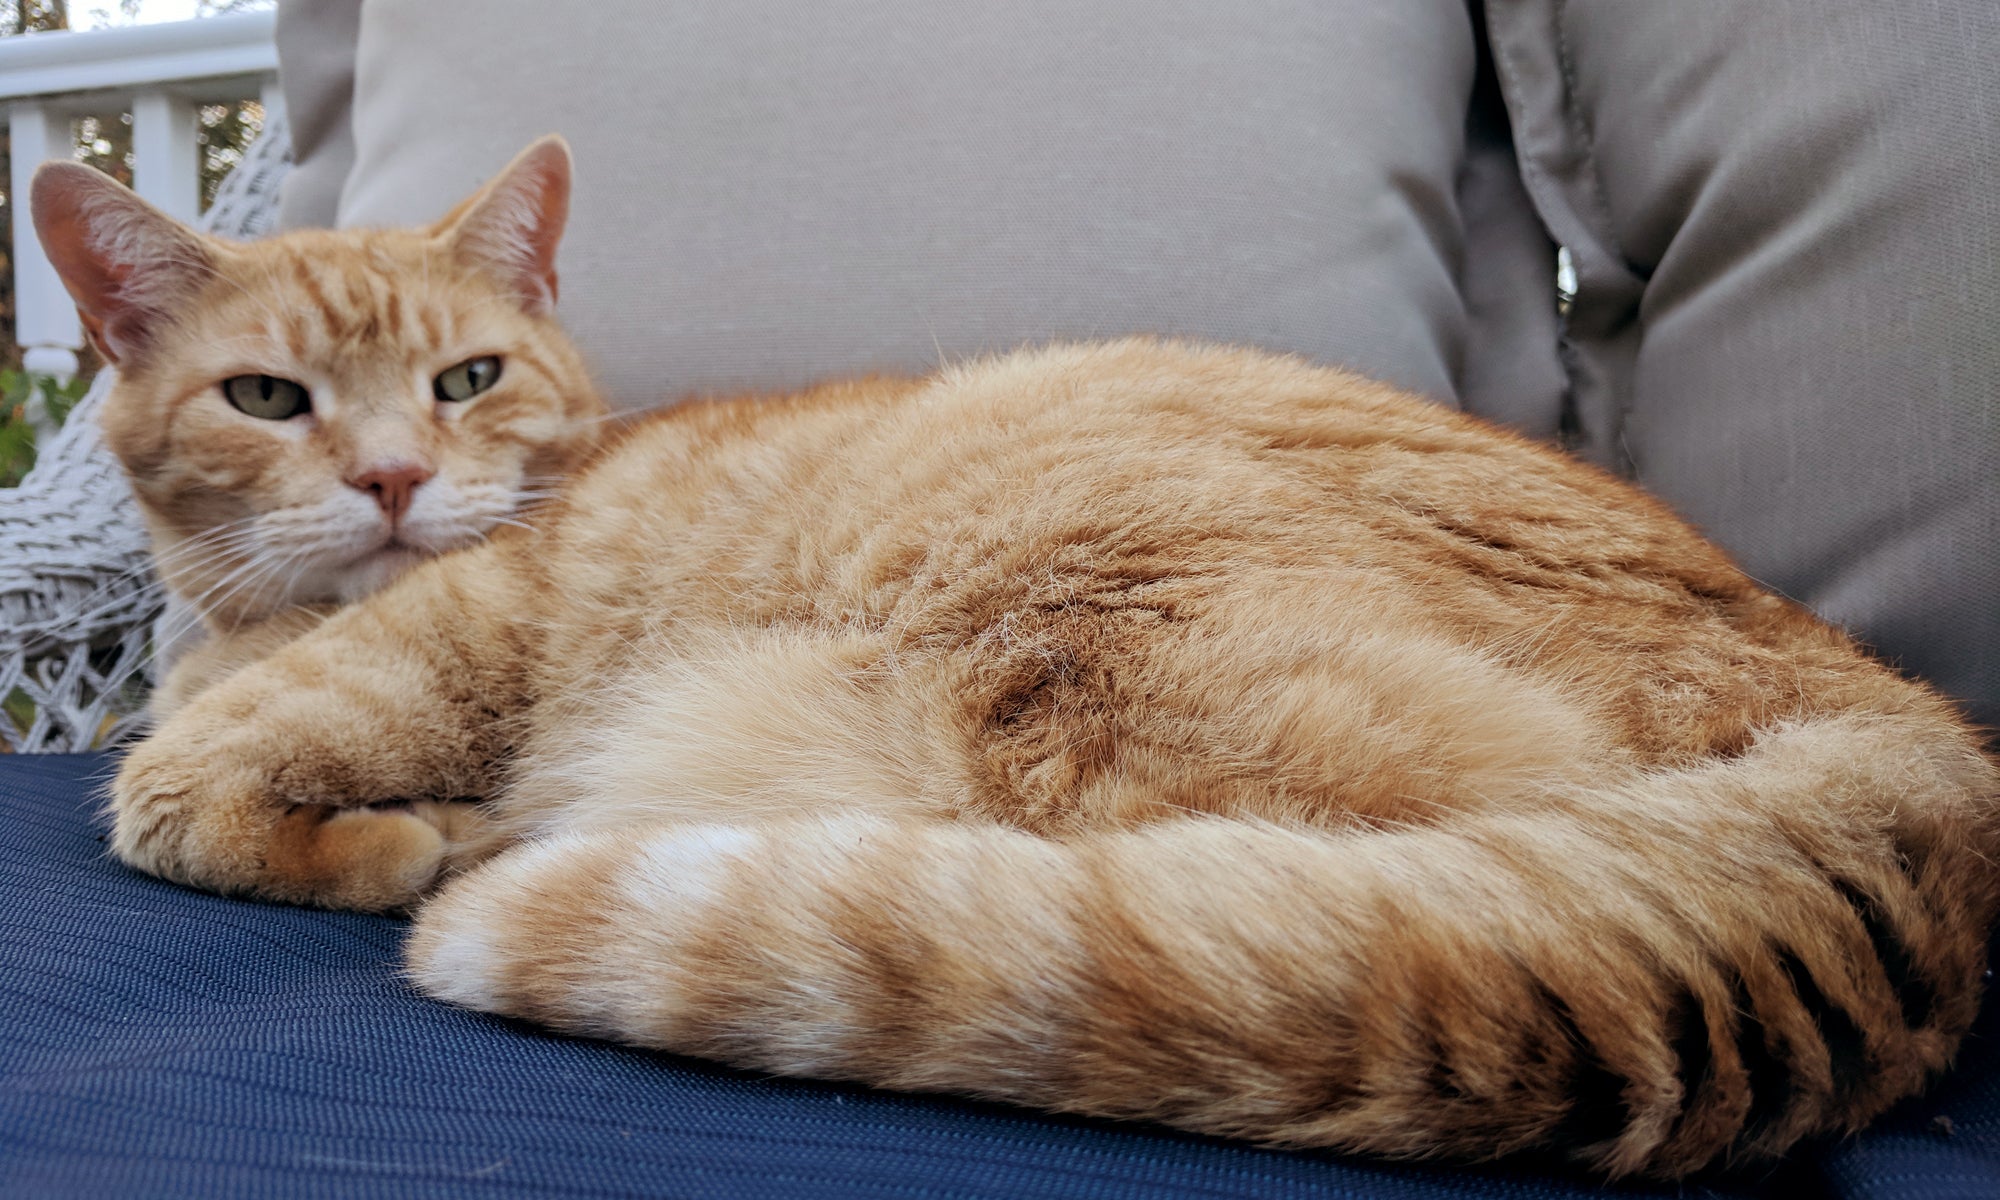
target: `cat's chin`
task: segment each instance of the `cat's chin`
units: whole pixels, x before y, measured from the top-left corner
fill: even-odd
[[[434,556],[401,544],[392,544],[370,553],[345,568],[338,586],[338,598],[343,603],[349,603],[379,591],[409,569]]]

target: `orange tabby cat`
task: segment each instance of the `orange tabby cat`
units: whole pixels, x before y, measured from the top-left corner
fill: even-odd
[[[946,1091],[1290,1145],[1464,1159],[1549,1148],[1603,1172],[1666,1175],[1777,1156],[1805,1136],[1854,1129],[1945,1067],[1975,1014],[1996,892],[2000,775],[1948,704],[1752,582],[1650,498],[1554,452],[1344,373],[1256,352],[1127,340],[1024,352],[912,380],[839,383],[785,398],[682,406],[636,427],[579,474],[533,532],[511,530],[429,564],[197,698],[128,758],[115,785],[117,853],[144,870],[207,888],[286,901],[416,913],[409,971],[433,996],[570,1030],[780,1072]],[[544,268],[525,250],[497,257],[531,293]]]
[[[552,259],[567,200],[569,162],[559,145],[529,155],[462,209],[425,231],[304,231],[244,245],[205,237],[174,222],[106,177],[79,164],[52,163],[37,174],[32,205],[41,239],[76,300],[88,333],[119,374],[101,414],[107,441],[126,468],[152,536],[157,568],[167,588],[198,615],[210,636],[178,662],[154,701],[155,714],[170,712],[201,687],[316,624],[332,606],[375,591],[410,565],[478,540],[514,516],[592,444],[603,409],[575,352],[549,315],[554,297]],[[548,258],[531,280],[493,264],[523,245]],[[523,243],[522,221],[537,223]]]

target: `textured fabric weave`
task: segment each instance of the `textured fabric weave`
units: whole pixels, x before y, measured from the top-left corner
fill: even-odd
[[[127,871],[107,857],[94,814],[104,757],[0,757],[0,1195],[31,1197],[180,1196],[469,1197],[556,1196],[1017,1198],[1386,1197],[1396,1200],[1583,1200],[1608,1194],[1580,1180],[1531,1173],[1400,1168],[1288,1153],[971,1103],[747,1076],[696,1063],[555,1036],[420,999],[396,977],[401,922],[239,902],[180,889]],[[1639,1197],[1807,1197],[1826,1194],[1870,1200],[1949,1200],[2000,1195],[2000,1028],[1990,1012],[1962,1075],[1898,1121],[1775,1178],[1609,1193]]]

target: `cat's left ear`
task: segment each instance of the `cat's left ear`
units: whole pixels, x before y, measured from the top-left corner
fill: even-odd
[[[520,153],[506,169],[440,223],[439,230],[457,252],[511,286],[529,312],[540,316],[554,309],[557,298],[556,253],[568,214],[571,181],[571,157],[566,141],[557,134],[541,138]]]

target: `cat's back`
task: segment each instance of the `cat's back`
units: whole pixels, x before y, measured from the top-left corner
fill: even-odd
[[[1792,715],[1807,692],[1856,703],[1886,678],[1830,629],[1758,587],[1656,501],[1588,466],[1447,409],[1342,371],[1252,350],[1137,339],[1036,349],[950,367],[925,380],[873,379],[832,384],[785,397],[690,404],[639,424],[582,477],[546,537],[551,596],[581,638],[625,639],[685,627],[796,625],[873,631],[908,649],[1042,643],[1055,626],[1094,641],[1146,646],[1253,626],[1271,639],[1307,625],[1313,654],[1370,642],[1386,657],[1417,663],[1434,644],[1583,695],[1623,742],[1653,757],[1708,753],[1740,744],[1755,724]]]
[[[1565,523],[1573,550],[1581,531],[1626,539],[1614,552],[1629,561],[1635,544],[1692,550],[1707,563],[1716,558],[1655,504],[1588,467],[1432,403],[1344,371],[1255,350],[1146,339],[1043,347],[955,365],[923,378],[876,377],[832,382],[786,395],[698,401],[654,413],[626,430],[576,482],[564,521],[571,533],[722,538],[789,527],[833,539],[860,525],[873,535],[898,527],[947,541],[985,528],[1050,533],[1039,521],[1086,526],[1096,517],[1153,522],[1200,518],[1209,537],[1249,536],[1273,550],[1289,540],[1278,527],[1303,517],[1316,527],[1345,520],[1380,537],[1412,515],[1433,526],[1512,520],[1528,524]],[[1334,549],[1315,527],[1307,555],[1320,562]],[[1140,499],[1171,494],[1172,504],[1148,505]]]

